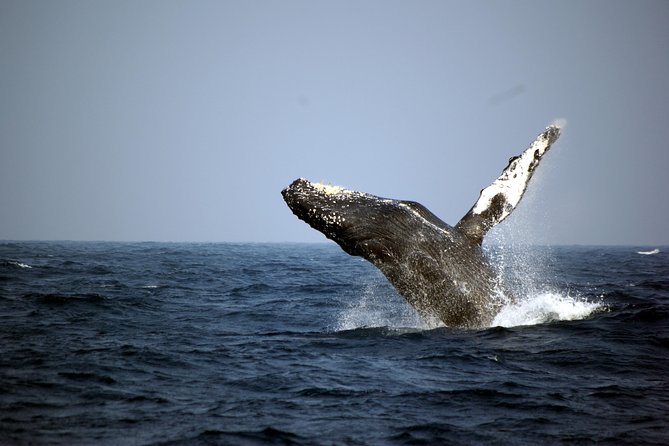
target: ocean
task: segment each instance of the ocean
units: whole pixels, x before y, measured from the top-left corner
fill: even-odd
[[[421,320],[373,265],[348,255],[333,244],[232,244],[43,242],[0,242],[0,445],[221,445],[291,444],[302,445],[392,445],[415,444],[480,445],[592,444],[669,445],[669,248],[646,247],[535,247],[511,254],[498,247],[488,248],[491,256],[520,299],[504,308],[490,328],[474,330],[456,329]]]

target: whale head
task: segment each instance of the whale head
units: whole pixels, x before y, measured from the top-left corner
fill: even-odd
[[[294,214],[309,225],[340,245],[347,253],[367,257],[379,256],[383,254],[383,247],[378,244],[381,240],[394,238],[393,230],[384,223],[389,220],[383,216],[392,211],[392,204],[396,201],[381,198],[366,193],[354,191],[342,187],[319,183],[315,183],[301,178],[296,180],[281,192],[284,200]]]

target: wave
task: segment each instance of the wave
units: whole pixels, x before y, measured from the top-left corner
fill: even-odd
[[[158,289],[162,289],[171,287],[169,285],[161,284],[151,284],[149,285],[144,285],[139,288],[146,289],[151,289],[149,290]]]
[[[281,430],[270,426],[260,430],[249,430],[231,431],[215,429],[208,429],[191,438],[186,438],[157,443],[156,446],[195,445],[228,444],[284,444],[288,445],[313,444],[313,443],[292,432]]]
[[[23,298],[29,300],[34,300],[46,304],[57,304],[81,302],[89,302],[93,303],[106,301],[109,297],[95,293],[79,293],[71,294],[49,293],[42,293],[34,292],[23,295]]]
[[[58,372],[59,376],[72,380],[79,381],[95,381],[104,384],[115,384],[116,380],[109,376],[105,375],[100,375],[95,373],[85,372]]]
[[[32,269],[32,266],[29,265],[18,261],[12,260],[0,260],[0,266],[8,267],[12,267],[26,269]]]
[[[654,255],[660,253],[660,250],[657,248],[650,251],[637,251],[637,254],[646,255]]]
[[[397,327],[385,325],[384,326],[366,327],[360,327],[349,329],[339,330],[335,332],[337,337],[341,339],[362,339],[369,338],[388,337],[420,335],[434,328],[416,327]],[[440,327],[445,327],[442,323]]]

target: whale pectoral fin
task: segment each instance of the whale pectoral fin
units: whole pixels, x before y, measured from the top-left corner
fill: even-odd
[[[472,241],[481,244],[484,236],[491,228],[505,219],[516,207],[520,201],[534,172],[540,161],[560,135],[560,126],[555,124],[547,127],[521,155],[511,158],[508,165],[493,183],[481,191],[479,199],[464,217],[455,225],[457,229]]]

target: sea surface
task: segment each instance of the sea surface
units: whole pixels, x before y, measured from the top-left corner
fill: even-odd
[[[506,307],[489,328],[474,330],[456,329],[422,321],[375,268],[363,260],[346,255],[335,244],[201,244],[52,242],[0,242],[0,445],[249,445],[262,444],[357,445],[449,444],[454,445],[669,444],[669,247],[536,247],[512,254],[499,247],[488,248],[491,256],[520,299]]]

